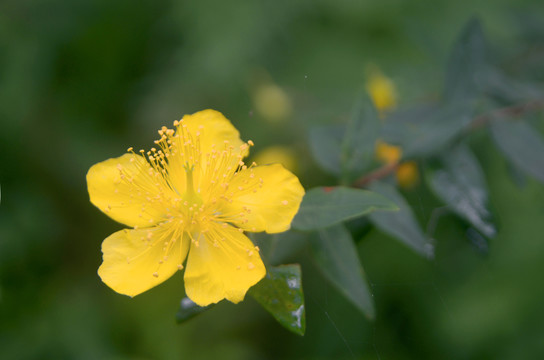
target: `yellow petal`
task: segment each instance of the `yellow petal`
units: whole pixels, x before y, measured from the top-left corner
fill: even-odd
[[[198,136],[200,144],[200,150],[202,154],[210,153],[212,149],[213,144],[217,150],[223,150],[226,140],[230,146],[234,147],[233,152],[237,153],[240,152],[243,156],[247,156],[247,146],[245,150],[240,150],[240,146],[245,144],[240,138],[239,132],[223,114],[215,110],[209,109],[197,112],[191,115],[185,115],[182,120],[182,124],[187,126],[186,130],[195,138]]]
[[[143,172],[145,161],[141,156],[133,154],[125,154],[125,155],[98,163],[91,167],[87,174],[87,184],[91,202],[114,220],[129,226],[149,226],[157,222],[162,216],[163,211],[148,200],[157,195],[159,189],[148,179],[149,175]]]
[[[243,300],[248,289],[257,283],[265,276],[266,272],[258,251],[248,238],[237,229],[229,225],[222,226],[214,225],[209,231],[201,235],[197,245],[193,243],[190,250],[184,278],[187,296],[198,305],[203,306],[218,302],[225,298],[233,303],[237,303]]]
[[[269,233],[283,232],[289,229],[290,225],[300,206],[304,193],[304,189],[296,176],[279,164],[259,166],[240,171],[229,184],[229,190],[227,194],[233,202],[225,202],[223,208],[225,216],[234,219],[229,221],[246,230],[256,232],[265,231]]]
[[[169,278],[179,269],[187,254],[189,241],[181,238],[178,233],[174,234],[172,229],[161,227],[133,230],[121,230],[106,238],[102,244],[103,262],[97,271],[103,282],[118,293],[133,296],[137,295],[161,283]]]

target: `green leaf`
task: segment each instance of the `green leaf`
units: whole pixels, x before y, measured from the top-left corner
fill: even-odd
[[[383,133],[383,137],[386,142],[401,146],[405,158],[431,155],[444,148],[450,144],[471,122],[471,107],[464,103],[454,103],[437,106],[423,106],[398,113],[387,119],[384,125]]]
[[[341,160],[342,154],[342,143],[345,131],[345,126],[341,125],[328,125],[311,128],[309,135],[309,143],[313,156],[317,163],[322,169],[335,175],[339,175],[342,170]]]
[[[322,169],[335,175],[342,175],[343,179],[348,182],[358,175],[371,164],[374,157],[374,144],[380,133],[380,120],[372,102],[366,93],[363,93],[356,102],[347,126],[341,125],[331,125],[315,127],[310,130],[309,141],[312,153],[317,163]]]
[[[515,165],[520,169],[529,175],[544,183],[544,141],[537,131],[524,121],[505,118],[496,118],[491,123],[491,130],[492,136],[496,144],[503,154]]]
[[[299,264],[294,264],[290,265],[283,265],[275,267],[270,267],[267,271],[267,276],[249,290],[249,294],[283,326],[289,330],[301,336],[305,334],[305,312],[304,297],[302,288],[301,271]]]
[[[192,318],[213,307],[213,304],[205,307],[201,307],[193,302],[192,300],[185,296],[180,303],[180,307],[176,315],[176,319],[177,323],[181,323],[186,321]]]
[[[467,146],[463,145],[459,145],[447,153],[442,158],[443,168],[429,173],[429,180],[430,186],[436,195],[449,205],[454,212],[471,223],[474,227],[486,236],[491,238],[496,235],[496,228],[490,220],[491,215],[487,208],[488,193],[483,172],[476,158]]]
[[[499,69],[494,67],[489,66],[482,72],[481,81],[481,86],[486,95],[501,103],[512,104],[516,104],[540,98],[543,96],[543,91],[534,83],[524,80],[520,80],[512,78]]]
[[[421,229],[414,215],[410,206],[394,186],[376,181],[371,184],[370,188],[375,191],[391,199],[397,204],[400,209],[398,212],[390,213],[374,213],[369,216],[370,220],[381,230],[399,240],[418,253],[428,258],[434,258],[434,247],[431,242],[427,238]]]
[[[449,58],[446,72],[445,87],[445,98],[450,102],[455,102],[459,101],[463,102],[473,100],[478,93],[480,79],[478,78],[486,64],[486,43],[481,23],[478,18],[472,18],[465,26],[455,43]]]
[[[318,187],[310,190],[305,194],[299,210],[292,223],[292,228],[300,230],[313,230],[323,228],[379,210],[385,211],[398,210],[395,204],[381,195],[367,190],[356,189],[343,187]]]
[[[375,318],[375,311],[372,296],[363,275],[363,270],[358,256],[357,249],[348,230],[341,224],[320,230],[310,239],[311,246],[315,261],[318,267],[327,279],[351,302],[369,319]]]
[[[264,232],[258,233],[249,233],[247,234],[254,244],[260,248],[259,252],[266,265],[277,265],[291,262],[298,252],[302,251],[306,247],[307,243],[306,238],[308,233],[304,232],[288,231],[284,231],[286,232],[270,234]]]
[[[381,122],[377,112],[371,100],[365,92],[359,97],[354,106],[350,120],[347,125],[344,138],[342,144],[342,174],[346,182],[350,182],[372,163],[374,159],[374,149],[376,141],[380,135]]]
[[[388,115],[382,127],[381,137],[385,142],[393,144],[403,144],[408,141],[406,132],[415,127],[418,127],[420,123],[433,114],[439,107],[435,104],[421,104],[399,110],[398,110]]]

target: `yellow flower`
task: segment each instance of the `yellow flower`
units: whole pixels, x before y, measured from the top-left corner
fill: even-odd
[[[292,106],[291,101],[286,92],[282,88],[272,82],[259,85],[255,90],[253,96],[256,109],[265,119],[271,122],[279,122],[287,119],[292,113]]]
[[[418,167],[416,161],[408,161],[400,164],[398,167],[395,175],[398,183],[400,187],[405,188],[405,189],[414,187],[418,183],[419,179]]]
[[[242,159],[248,154],[252,141],[245,143],[240,140],[239,133],[221,113],[213,110],[204,110],[174,122],[175,129],[162,128],[159,132],[160,139],[154,142],[158,146],[145,153],[142,149],[138,155],[130,148],[128,154],[93,165],[86,176],[91,202],[113,219],[132,228],[119,231],[106,238],[102,244],[103,262],[98,271],[102,280],[117,293],[135,296],[161,283],[183,268],[183,263],[187,257],[184,279],[187,296],[201,307],[225,299],[236,303],[242,301],[248,289],[263,278],[266,271],[256,246],[244,235],[244,231],[276,233],[288,230],[305,192],[296,176],[277,164],[265,166],[246,166]]]
[[[375,66],[369,66],[367,71],[368,77],[366,84],[366,88],[376,108],[382,117],[385,111],[393,109],[396,107],[397,98],[395,84],[387,77]]]
[[[402,151],[401,147],[389,144],[381,140],[377,140],[375,146],[376,158],[380,161],[386,164],[391,164],[398,163],[402,156]]]

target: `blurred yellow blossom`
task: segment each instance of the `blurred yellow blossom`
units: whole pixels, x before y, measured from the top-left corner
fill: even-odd
[[[276,84],[270,82],[266,82],[258,85],[255,89],[253,94],[253,98],[256,111],[265,119],[272,122],[278,122],[286,119],[291,116],[292,110],[292,105],[291,100],[284,90]]]
[[[174,129],[163,128],[159,131],[160,139],[155,142],[157,148],[137,154],[130,147],[127,154],[93,165],[86,176],[91,202],[113,219],[133,228],[119,231],[106,238],[102,244],[103,262],[98,271],[101,278],[109,287],[121,294],[135,296],[161,283],[183,268],[187,257],[184,277],[187,296],[198,305],[205,306],[226,299],[236,303],[243,300],[248,289],[262,279],[266,271],[257,249],[243,231],[276,233],[287,230],[300,205],[304,192],[298,178],[279,164],[258,166],[254,163],[247,167],[243,160],[253,142],[241,142],[237,129],[220,113],[213,110],[204,110],[174,122]]]
[[[285,168],[293,172],[297,171],[296,170],[297,166],[295,155],[292,149],[286,146],[270,146],[257,153],[254,157],[255,163],[266,165],[264,164],[277,163],[282,164]]]
[[[388,164],[393,164],[399,162],[402,156],[402,151],[401,147],[388,144],[381,140],[377,140],[375,146],[376,158],[381,162]]]
[[[372,100],[382,119],[384,119],[384,115],[386,111],[395,109],[397,100],[396,89],[394,83],[382,73],[380,69],[374,65],[368,65],[367,74],[368,79],[366,84],[366,88]],[[419,175],[416,161],[409,161],[400,163],[397,168],[395,174],[398,183],[400,187],[407,188],[413,187],[419,180]],[[402,148],[398,146],[388,144],[382,140],[377,140],[375,147],[376,158],[381,162],[387,164],[396,164],[400,162],[402,157]]]
[[[293,107],[291,99],[284,89],[277,84],[267,70],[260,68],[256,68],[249,72],[249,89],[254,108],[257,114],[267,121],[273,123],[284,121],[290,118],[293,111]]]
[[[381,70],[374,65],[369,65],[366,72],[367,74],[366,89],[381,117],[383,117],[385,112],[395,108],[397,99],[395,84],[381,72]]]
[[[397,182],[401,188],[410,188],[414,186],[418,183],[419,179],[419,175],[417,163],[414,161],[408,161],[400,164],[396,171],[396,176]]]

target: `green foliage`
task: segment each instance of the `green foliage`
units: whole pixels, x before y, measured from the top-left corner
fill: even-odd
[[[374,304],[363,275],[362,266],[350,233],[342,223],[367,215],[371,225],[399,241],[426,259],[434,259],[436,239],[425,233],[414,213],[413,204],[403,195],[392,181],[387,180],[398,164],[389,164],[365,175],[375,163],[375,144],[379,139],[402,148],[402,159],[422,158],[423,169],[429,188],[448,210],[471,225],[465,236],[482,251],[489,247],[485,238],[496,238],[497,230],[488,207],[488,191],[483,170],[464,137],[471,131],[490,124],[492,136],[500,149],[513,164],[539,180],[544,182],[544,143],[536,131],[523,121],[516,121],[504,116],[477,114],[482,104],[518,101],[539,94],[533,87],[512,79],[487,59],[487,46],[482,24],[476,17],[468,22],[455,42],[447,63],[443,97],[437,102],[413,106],[389,115],[384,122],[380,120],[368,96],[359,96],[347,124],[321,125],[310,130],[309,145],[316,163],[324,170],[333,175],[341,186],[312,188],[308,191],[292,224],[294,230],[313,231],[310,237],[311,255],[320,271],[345,297],[370,319],[375,317]],[[357,233],[369,226],[367,222],[352,222],[350,229]],[[440,212],[432,214],[434,227]],[[356,188],[367,186],[371,191]]]
[[[367,285],[363,275],[363,269],[357,254],[358,253],[351,236],[348,230],[343,225],[339,224],[331,227],[319,230],[311,237],[310,241],[314,259],[316,264],[319,269],[330,282],[369,319],[374,319],[375,315],[375,311],[371,293]]]
[[[448,146],[471,123],[471,110],[467,103],[453,102],[455,103],[439,105],[438,104],[423,106],[397,113],[387,120],[384,126],[383,135],[385,141],[398,145],[403,149],[403,153],[405,158],[418,157],[429,157]]]
[[[302,286],[301,268],[297,263],[292,265],[284,265],[268,268],[266,277],[256,285],[250,289],[249,294],[283,326],[298,335],[304,335],[306,328],[304,297]]]
[[[472,18],[465,26],[453,47],[447,66],[445,84],[445,92],[444,96],[446,101],[455,103],[459,102],[463,103],[473,101],[479,94],[479,90],[481,87],[481,77],[484,72],[486,63],[486,43],[481,23],[478,18]]]
[[[368,96],[366,94],[359,97],[355,104],[350,118],[347,124],[345,134],[342,143],[341,163],[342,167],[341,179],[343,183],[348,184],[360,175],[363,170],[367,169],[372,162],[375,156],[374,151],[374,145],[380,134],[381,123],[375,108]]]
[[[314,158],[319,166],[323,169],[335,175],[340,175],[342,172],[342,141],[345,131],[345,127],[340,125],[329,125],[311,128],[309,135],[309,144],[314,155]]]
[[[196,304],[190,299],[188,297],[184,297],[180,302],[180,307],[176,315],[176,322],[181,323],[193,318],[194,317],[213,307],[213,305],[205,306],[207,307],[202,307]]]
[[[374,191],[388,197],[401,209],[397,212],[388,214],[375,213],[370,215],[370,220],[382,231],[394,237],[421,255],[430,258],[434,257],[434,247],[421,229],[413,213],[411,206],[394,186],[380,182],[375,182],[369,187]]]
[[[318,165],[324,170],[341,177],[343,183],[347,184],[369,167],[374,159],[374,145],[380,134],[381,124],[376,109],[367,95],[363,94],[357,98],[347,125],[330,125],[315,127],[310,130],[309,138],[311,150]]]
[[[541,182],[544,182],[544,141],[537,131],[524,121],[507,118],[498,118],[492,120],[491,127],[491,131],[493,139],[504,155],[516,166],[523,171]]]
[[[461,144],[447,152],[441,157],[442,168],[434,170],[429,170],[429,185],[436,195],[461,217],[464,218],[483,234],[491,238],[496,235],[496,229],[490,218],[491,214],[487,207],[488,195],[487,188],[482,170],[476,158],[465,144]]]
[[[309,190],[305,195],[299,211],[293,221],[292,226],[294,229],[307,231],[324,228],[338,223],[365,215],[375,211],[393,211],[397,209],[395,204],[385,197],[367,190],[354,189],[338,186],[340,187],[320,187]]]

